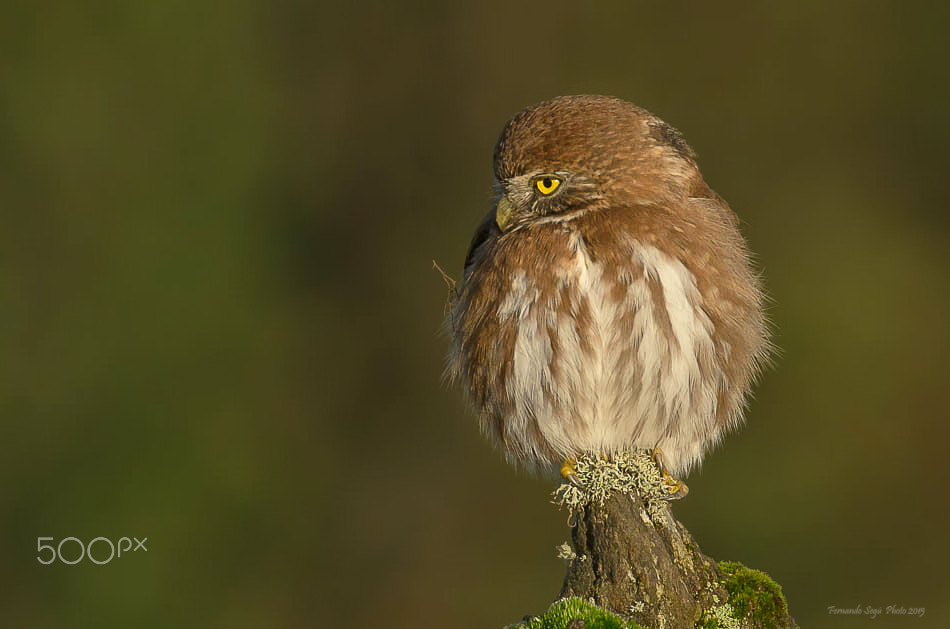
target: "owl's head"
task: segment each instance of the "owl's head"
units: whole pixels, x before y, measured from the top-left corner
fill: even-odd
[[[584,95],[559,97],[525,109],[509,121],[496,144],[494,155],[497,201],[496,222],[503,232],[520,225],[543,221],[560,220],[598,207],[666,203],[683,198],[702,181],[692,151],[678,131],[645,110],[613,97]]]

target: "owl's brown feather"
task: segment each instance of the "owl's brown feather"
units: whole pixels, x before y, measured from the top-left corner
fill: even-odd
[[[741,421],[744,400],[769,349],[762,292],[732,210],[703,181],[691,150],[676,130],[642,109],[611,97],[560,97],[517,114],[504,129],[495,151],[495,170],[499,192],[516,207],[514,224],[503,232],[490,213],[479,227],[466,258],[464,276],[447,322],[452,336],[447,374],[464,388],[483,430],[512,461],[543,470],[555,470],[563,459],[589,452],[608,453],[630,448],[663,448],[671,472],[685,474],[722,435]],[[547,173],[565,179],[558,192],[544,199],[530,189],[531,177]]]

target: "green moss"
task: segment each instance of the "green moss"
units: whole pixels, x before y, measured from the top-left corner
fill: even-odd
[[[557,601],[541,616],[533,618],[521,624],[513,625],[508,629],[566,629],[571,621],[580,619],[584,621],[584,629],[642,629],[638,624],[626,621],[622,618],[580,598],[570,598]]]
[[[750,569],[737,562],[722,562],[718,565],[727,578],[723,585],[729,593],[728,603],[731,607],[735,617],[749,621],[754,627],[767,629],[784,627],[788,616],[787,604],[780,586],[765,573],[757,570]]]

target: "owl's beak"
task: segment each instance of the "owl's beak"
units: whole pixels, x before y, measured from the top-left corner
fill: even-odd
[[[503,232],[510,226],[515,209],[515,205],[511,203],[506,195],[502,195],[498,203],[496,209],[496,222],[501,231]]]

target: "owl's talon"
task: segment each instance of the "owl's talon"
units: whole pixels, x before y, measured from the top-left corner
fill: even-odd
[[[650,454],[659,471],[663,475],[668,475],[668,471],[665,464],[664,456],[661,449],[657,448],[653,448],[650,452]]]
[[[664,460],[662,451],[658,448],[654,448],[651,453],[652,458],[656,464],[661,476],[663,487],[667,494],[663,499],[669,501],[682,499],[688,494],[689,490],[687,485],[682,481],[672,476],[666,467]]]
[[[688,486],[683,482],[673,477],[668,474],[664,474],[663,481],[664,489],[669,493],[662,498],[667,501],[679,500],[686,497],[689,491]]]
[[[580,488],[581,485],[576,475],[576,464],[577,462],[575,458],[571,457],[566,459],[563,463],[560,470],[562,477],[576,487]]]

